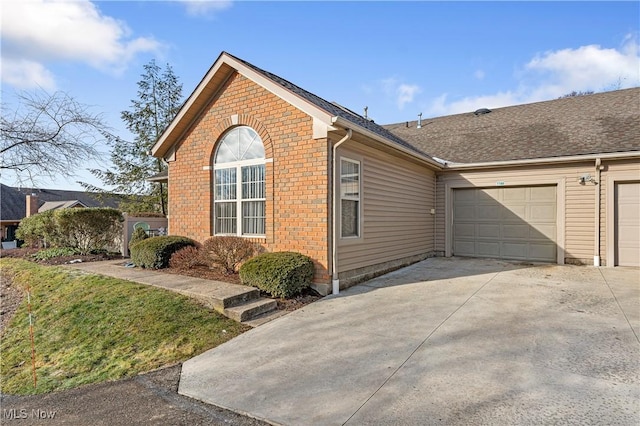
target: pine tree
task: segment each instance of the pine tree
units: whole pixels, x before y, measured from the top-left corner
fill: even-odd
[[[167,165],[163,159],[153,157],[148,153],[178,112],[182,102],[182,86],[169,64],[163,69],[152,60],[144,66],[144,71],[138,84],[138,98],[131,101],[131,109],[120,114],[127,128],[134,136],[133,141],[126,141],[117,137],[110,137],[108,142],[112,149],[111,156],[112,170],[101,170],[95,169],[91,172],[107,185],[112,186],[114,192],[138,196],[131,199],[135,206],[125,206],[123,210],[148,211],[167,213],[167,198],[165,185],[161,183],[150,183],[146,179],[167,169]]]

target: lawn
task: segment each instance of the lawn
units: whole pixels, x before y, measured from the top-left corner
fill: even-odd
[[[34,389],[27,300],[26,296],[11,321],[0,337],[0,392],[19,395],[43,393],[71,388],[85,384],[118,379],[131,376],[190,358],[235,337],[250,328],[225,317],[184,296],[167,291],[113,278],[85,273],[60,267],[39,265],[25,260],[0,258],[0,273],[3,280],[9,279],[22,290],[30,287],[34,333],[37,385]]]

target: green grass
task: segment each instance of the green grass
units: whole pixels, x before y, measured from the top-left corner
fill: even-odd
[[[0,338],[0,391],[4,394],[20,395],[42,393],[72,388],[80,385],[124,378],[190,358],[237,336],[249,328],[217,313],[184,296],[167,291],[113,278],[80,272],[59,267],[44,266],[23,260],[0,258],[0,273],[3,279],[10,277],[14,284],[23,289],[31,286],[31,304],[34,321],[34,335],[36,359],[37,387],[33,386],[28,310],[26,297]]]

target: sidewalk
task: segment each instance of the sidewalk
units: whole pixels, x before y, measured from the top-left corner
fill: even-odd
[[[161,272],[135,267],[126,267],[127,260],[120,259],[105,261],[70,264],[63,266],[91,273],[109,276],[169,290],[197,299],[224,315],[238,321],[254,327],[260,325],[285,314],[285,312],[275,311],[276,302],[271,299],[260,298],[259,290],[252,287],[211,280]]]

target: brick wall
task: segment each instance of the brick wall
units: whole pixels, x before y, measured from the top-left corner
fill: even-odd
[[[187,236],[202,242],[213,234],[212,207],[212,162],[217,142],[226,131],[237,125],[251,126],[260,136],[265,146],[265,154],[268,161],[266,165],[266,228],[266,238],[254,239],[270,251],[297,251],[312,257],[316,266],[315,283],[329,283],[328,258],[329,211],[328,170],[329,147],[327,139],[312,139],[312,118],[245,77],[236,73],[228,80],[190,131],[178,145],[174,161],[169,163],[169,228],[171,234]]]

